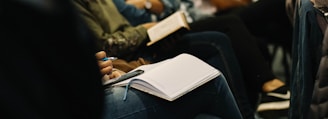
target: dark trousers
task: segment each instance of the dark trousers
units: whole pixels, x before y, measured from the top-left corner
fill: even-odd
[[[240,67],[237,59],[233,49],[231,45],[230,38],[226,37],[226,35],[222,33],[219,34],[215,32],[211,32],[207,31],[208,32],[201,32],[202,35],[194,35],[194,33],[189,34],[184,36],[180,46],[184,46],[186,48],[180,47],[180,52],[187,52],[195,55],[200,58],[205,60],[206,62],[220,70],[224,74],[232,92],[235,98],[242,115],[246,119],[254,119],[254,107],[250,102],[248,98],[247,93],[245,90],[245,86]]]
[[[287,15],[285,4],[285,0],[259,0],[259,1],[239,10],[237,13],[243,21],[251,33],[257,37],[266,38],[272,42],[279,42],[284,43],[290,47],[291,47],[292,35],[293,28],[291,23]]]
[[[224,33],[230,38],[233,50],[238,60],[240,66],[247,90],[250,101],[254,108],[257,103],[258,95],[262,88],[263,83],[270,80],[275,78],[270,67],[268,63],[264,58],[255,39],[248,31],[246,27],[241,20],[237,17],[233,15],[225,15],[223,16],[219,16],[192,23],[191,28],[193,32],[204,31],[219,31]]]

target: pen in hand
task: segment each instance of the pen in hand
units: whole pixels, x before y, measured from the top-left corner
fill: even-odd
[[[116,57],[106,57],[101,60],[105,61],[110,60],[115,60],[119,58]]]
[[[118,59],[117,57],[105,57],[100,60],[104,61],[108,61],[108,60],[112,61]],[[111,71],[107,73],[106,73],[106,74],[111,75],[112,73],[112,71]],[[103,73],[101,74],[105,74],[105,72],[107,72],[107,71],[104,72],[105,71],[100,71]],[[107,66],[106,65],[106,67],[107,67]]]

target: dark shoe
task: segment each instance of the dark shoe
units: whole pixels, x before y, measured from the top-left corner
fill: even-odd
[[[258,112],[272,110],[288,110],[289,106],[290,98],[290,91],[288,87],[286,86],[281,86],[283,87],[279,87],[279,88],[272,91],[271,92],[262,94],[261,102],[260,103],[257,109]]]

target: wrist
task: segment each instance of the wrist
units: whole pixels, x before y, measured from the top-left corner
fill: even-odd
[[[146,0],[144,6],[145,4],[145,8],[146,10],[150,10],[152,8],[152,4],[150,0]]]

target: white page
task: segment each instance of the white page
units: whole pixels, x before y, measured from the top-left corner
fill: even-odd
[[[162,39],[172,33],[178,30],[183,27],[189,29],[189,27],[187,23],[186,22],[184,14],[182,11],[177,11],[177,12],[166,18],[157,23],[156,25],[147,30],[147,33],[149,37],[150,41],[151,42],[147,43],[147,46],[149,46],[158,41]]]
[[[134,70],[141,69],[145,71],[143,74],[122,82],[114,85],[121,85],[119,86],[125,85],[132,79],[141,79],[147,82],[161,91],[159,94],[155,94],[152,92],[147,91],[147,89],[138,87],[134,87],[135,83],[141,84],[145,83],[142,81],[136,80],[130,85],[133,87],[144,91],[157,96],[162,97],[166,95],[167,99],[171,101],[201,85],[214,78],[221,74],[220,72],[206,63],[195,57],[191,55],[187,54],[182,54],[174,58],[167,60],[155,64],[143,65]],[[207,79],[205,80],[198,80],[200,79]],[[150,89],[153,87],[147,87]],[[158,92],[160,91],[155,91]]]
[[[177,57],[174,61],[175,62],[166,62],[165,65],[161,65],[160,67],[157,67],[150,71],[144,74],[139,76],[140,79],[143,79],[155,86],[161,90],[167,95],[176,96],[180,93],[188,90],[199,82],[199,81],[196,80],[208,78],[209,77],[203,77],[215,73],[219,72],[211,66],[210,68],[207,64],[202,61],[192,62],[196,60],[190,60],[191,56],[185,54]],[[179,73],[177,75],[177,72],[181,72]]]

